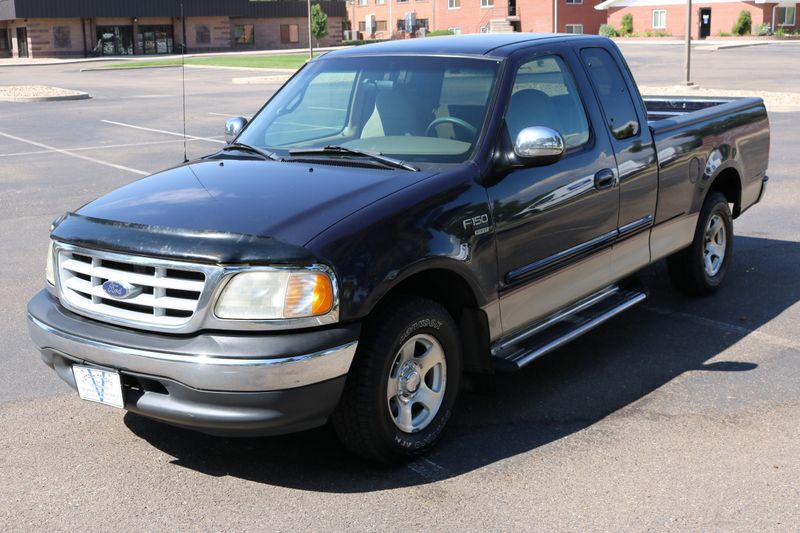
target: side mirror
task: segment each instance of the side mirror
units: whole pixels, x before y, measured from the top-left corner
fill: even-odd
[[[243,117],[235,117],[227,120],[225,126],[225,138],[227,143],[230,144],[239,134],[249,121]]]
[[[538,126],[525,128],[520,131],[514,143],[514,153],[520,161],[526,164],[537,165],[542,165],[555,163],[563,157],[565,150],[565,144],[561,135],[556,131],[550,128]]]

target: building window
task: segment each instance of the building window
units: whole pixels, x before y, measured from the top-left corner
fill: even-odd
[[[494,5],[494,0],[481,0],[481,6],[482,8],[493,7]]]
[[[235,44],[254,44],[254,26],[251,24],[246,24],[242,25],[234,25],[234,40]]]
[[[362,32],[366,32],[366,22],[364,21],[359,21],[358,24],[358,31],[364,33]]]
[[[448,0],[448,9],[459,9],[461,6],[460,0]]]
[[[0,29],[0,50],[9,50],[9,44],[8,31],[5,29]]]
[[[408,3],[408,0],[397,0],[398,5],[399,4],[404,3]]]
[[[280,26],[280,41],[285,44],[290,43],[299,43],[299,25],[295,24],[284,24]]]
[[[568,5],[579,5],[583,4],[583,0],[565,0],[565,3]]]
[[[361,6],[367,6],[368,4],[368,0],[358,0],[358,5]]]
[[[388,30],[388,24],[386,20],[380,20],[376,21],[376,31],[380,32],[384,32]]]
[[[666,29],[666,17],[667,13],[666,10],[652,10],[652,29]]]
[[[195,40],[196,44],[205,44],[203,45],[211,44],[211,33],[209,25],[196,24],[195,27]]]
[[[71,28],[68,26],[53,26],[53,44],[54,48],[59,49],[68,49],[72,47],[71,38]]]
[[[794,26],[796,23],[796,7],[775,7],[775,21],[776,26]]]
[[[429,30],[428,22],[428,19],[416,19],[416,25],[414,29],[415,31],[421,29]]]
[[[461,33],[461,28],[459,27],[449,27],[448,30],[450,31],[455,35],[460,35]]]
[[[569,34],[582,34],[584,33],[583,28],[583,24],[566,24],[565,28],[565,32]]]
[[[375,0],[375,4],[378,5],[384,5],[386,4],[386,0]]]

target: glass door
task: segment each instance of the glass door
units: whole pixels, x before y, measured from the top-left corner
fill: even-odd
[[[16,29],[18,48],[18,57],[23,58],[29,57],[28,47],[27,32],[27,27],[19,27]]]
[[[139,49],[144,54],[169,54],[174,53],[173,27],[169,25],[151,25],[147,26],[141,25],[138,28],[137,41]]]

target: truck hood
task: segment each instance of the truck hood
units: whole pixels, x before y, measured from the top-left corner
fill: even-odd
[[[257,160],[225,159],[221,160],[201,160],[158,173],[118,189],[82,207],[77,213],[84,217],[143,226],[239,234],[272,238],[301,247],[319,233],[350,214],[384,197],[433,175],[431,171],[418,172],[294,162],[277,162]]]

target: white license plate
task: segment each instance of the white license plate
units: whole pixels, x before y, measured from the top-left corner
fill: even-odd
[[[120,376],[117,372],[77,365],[73,365],[72,368],[80,398],[90,401],[113,406],[120,408],[124,408]]]

